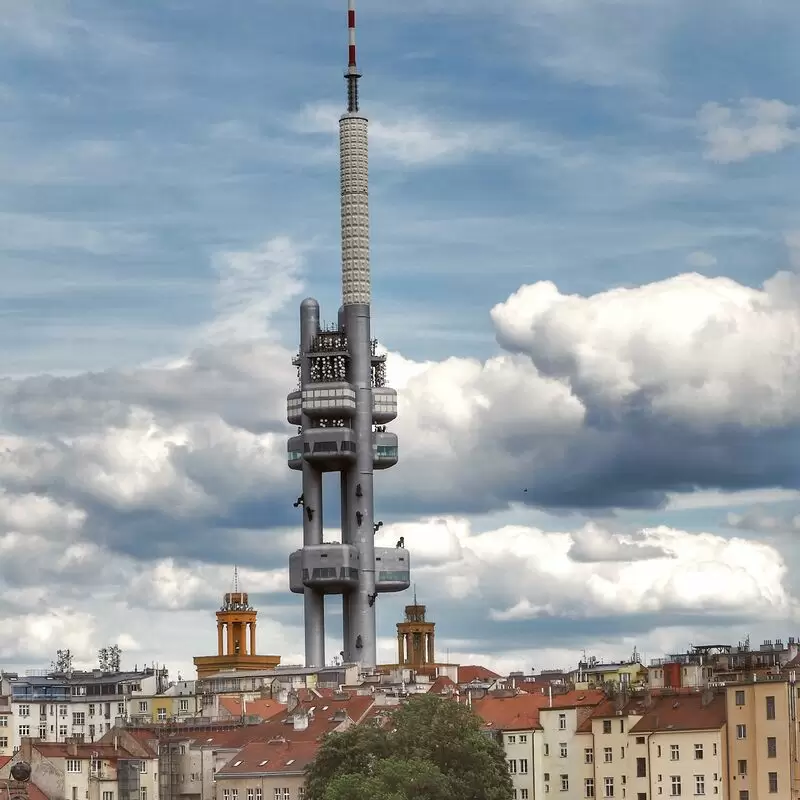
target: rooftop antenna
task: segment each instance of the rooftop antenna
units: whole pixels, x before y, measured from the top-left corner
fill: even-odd
[[[239,592],[239,585],[238,566],[234,564],[234,582],[233,589],[234,593]]]
[[[417,601],[416,584],[414,584],[413,597],[413,602],[415,606],[417,605]]]
[[[358,81],[361,76],[357,69],[356,46],[356,21],[355,0],[348,0],[348,29],[349,35],[348,58],[348,67],[345,76],[347,83],[348,105],[347,109],[349,113],[357,113],[359,110],[358,95]]]

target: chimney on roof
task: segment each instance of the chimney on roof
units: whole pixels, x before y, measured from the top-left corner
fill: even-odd
[[[307,713],[302,712],[294,714],[293,719],[293,727],[295,731],[304,731],[308,729],[309,723],[309,718]]]
[[[710,688],[706,688],[701,697],[701,703],[703,707],[704,707],[711,703],[714,697],[714,691]]]
[[[66,742],[67,753],[71,758],[76,758],[78,754],[77,742],[74,738],[70,737]]]

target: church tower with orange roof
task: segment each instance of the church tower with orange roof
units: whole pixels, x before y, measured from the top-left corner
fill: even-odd
[[[268,655],[256,655],[256,632],[257,610],[249,604],[248,594],[240,590],[238,572],[235,567],[233,591],[225,594],[221,608],[216,613],[217,625],[218,654],[214,656],[198,656],[193,659],[198,680],[220,672],[273,669],[280,664],[280,656]]]

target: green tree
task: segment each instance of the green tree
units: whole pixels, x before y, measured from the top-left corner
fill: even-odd
[[[307,770],[307,800],[511,800],[512,785],[502,747],[481,732],[482,721],[469,709],[452,701],[433,696],[424,695],[411,699],[394,713],[385,730],[373,725],[354,727],[346,732],[326,737],[314,761]]]

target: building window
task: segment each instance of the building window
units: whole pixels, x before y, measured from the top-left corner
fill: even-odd
[[[230,800],[230,790],[228,789],[223,789],[223,800]]]
[[[100,772],[101,766],[101,760],[98,758],[92,758],[90,765],[91,772],[95,775]]]
[[[611,732],[611,720],[604,720],[603,723],[603,733],[606,734],[610,734]]]
[[[636,758],[636,777],[641,778],[647,777],[646,762],[646,758],[642,757]]]
[[[735,704],[738,706],[743,706],[745,703],[745,694],[744,690],[737,690],[735,693]]]
[[[529,794],[529,792],[527,788],[523,788],[521,789],[520,790],[520,800],[528,800]]]
[[[103,791],[102,794],[102,800],[114,800],[114,792],[112,791]]]
[[[254,788],[248,788],[247,791],[247,800],[254,800],[255,796],[255,793]]]
[[[508,765],[509,771],[512,775],[517,773],[517,763],[516,759],[512,759],[508,760]]]
[[[158,708],[157,715],[158,722],[159,721],[166,721],[167,717],[167,709],[162,707],[163,708]]]
[[[282,796],[282,800],[290,800],[290,789],[288,788],[283,788]]]
[[[8,716],[6,715],[0,715],[0,727],[8,727]]]
[[[75,726],[83,726],[85,723],[85,714],[82,712],[75,712],[72,716],[72,724]]]
[[[141,787],[140,788],[140,800],[148,800],[147,795],[147,788],[143,786]]]
[[[558,719],[559,726],[559,730],[566,730],[567,724],[566,713],[560,713]]]
[[[148,705],[147,701],[139,701],[139,711],[140,713],[144,713],[148,711]]]
[[[549,744],[545,743],[544,746],[544,756],[549,756]]]
[[[671,796],[681,796],[681,776],[671,776]]]
[[[613,757],[612,748],[606,747],[604,750],[604,763],[610,763],[613,761]]]
[[[746,739],[747,735],[747,730],[745,724],[737,724],[736,729],[737,740],[742,740]]]
[[[623,733],[625,732],[624,723],[625,722],[624,719],[621,719],[620,722],[620,732]]]
[[[231,800],[238,800],[238,788],[235,788],[231,790]]]
[[[26,737],[30,736],[30,725],[19,725],[19,737]]]
[[[181,712],[185,712],[189,710],[189,703],[188,699],[181,699],[179,702],[180,706],[180,710]]]
[[[767,737],[767,758],[777,758],[777,741],[776,737]]]
[[[646,743],[645,737],[643,736],[637,736],[635,740],[636,744],[638,745],[642,745]]]
[[[560,754],[560,758],[567,758],[568,752],[566,743],[560,743],[559,746]]]
[[[527,741],[527,735],[525,734],[521,734],[523,735],[519,735],[519,743],[526,743]]]
[[[517,741],[515,735],[508,735],[507,738],[507,744],[513,744]]]
[[[68,712],[68,708],[67,705],[59,705],[58,709],[59,715],[59,716],[66,717]]]
[[[146,774],[147,770],[147,762],[143,759],[140,763],[139,768],[140,774]]]
[[[778,793],[778,772],[768,772],[768,789],[769,793]]]
[[[604,796],[607,798],[614,798],[614,781],[613,777],[604,777]]]
[[[30,705],[19,705],[19,717],[26,717],[30,716]]]
[[[712,753],[715,757],[717,754],[717,744],[715,741],[712,746]]]
[[[673,743],[670,747],[670,761],[679,761],[679,745]]]
[[[743,759],[738,760],[737,771],[738,775],[742,776],[747,775],[747,761]]]
[[[255,800],[262,800],[262,789],[261,787],[257,787],[255,791]]]
[[[695,795],[705,795],[705,775],[695,775]]]
[[[562,792],[565,792],[569,790],[569,778],[567,774],[560,774],[560,787]]]
[[[585,748],[584,753],[584,762],[587,764],[593,764],[593,748]]]
[[[704,756],[704,751],[703,744],[694,744],[694,758],[697,760],[702,760]]]
[[[117,706],[117,714],[121,716],[125,716],[125,704],[124,702],[120,702]]]
[[[94,716],[95,714],[95,705],[93,704],[89,704],[88,709],[88,713],[90,717]]]
[[[4,736],[0,736],[0,749],[9,747],[8,746],[8,737]]]
[[[585,786],[585,798],[595,798],[595,787],[593,778],[586,778],[584,782]]]
[[[58,735],[62,737],[66,737],[68,734],[68,726],[66,725],[59,725],[58,731]]]
[[[519,759],[519,774],[528,774],[528,759]]]
[[[775,696],[768,696],[765,698],[766,704],[766,720],[776,720],[776,715]]]
[[[81,761],[77,759],[66,759],[66,772],[71,773],[81,773]]]
[[[749,791],[747,790],[740,790],[739,793],[739,800],[749,800]]]

